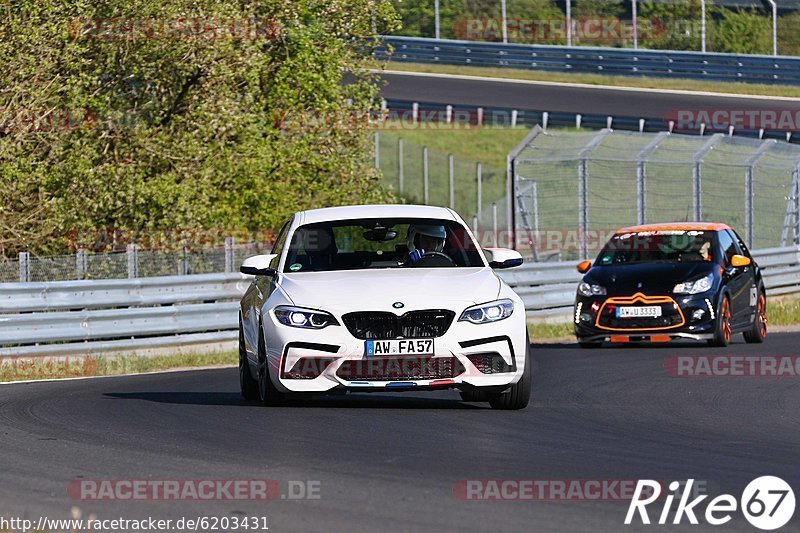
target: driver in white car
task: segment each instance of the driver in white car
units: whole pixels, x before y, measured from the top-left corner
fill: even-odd
[[[407,264],[412,264],[417,262],[427,253],[435,252],[442,253],[447,235],[445,227],[440,225],[410,225],[408,231],[407,240],[407,244],[409,251]]]

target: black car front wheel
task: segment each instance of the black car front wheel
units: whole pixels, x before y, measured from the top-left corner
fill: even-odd
[[[766,339],[767,333],[767,321],[766,298],[765,292],[763,287],[760,287],[758,293],[756,316],[753,324],[750,330],[744,332],[744,338],[747,343],[762,343]]]
[[[708,341],[711,346],[720,347],[726,347],[730,342],[732,335],[731,319],[732,315],[730,301],[728,295],[723,295],[718,311],[716,327],[713,338]]]

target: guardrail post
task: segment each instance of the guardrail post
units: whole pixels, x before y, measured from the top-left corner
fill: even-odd
[[[134,244],[128,244],[126,249],[127,257],[127,264],[128,278],[134,278],[138,277],[138,245]]]
[[[76,279],[80,280],[85,279],[87,271],[87,257],[85,249],[78,249],[76,252]]]
[[[225,272],[228,273],[234,272],[234,237],[226,237],[224,246],[225,252]]]
[[[25,283],[30,282],[30,252],[20,252],[18,256],[19,270],[19,281]]]

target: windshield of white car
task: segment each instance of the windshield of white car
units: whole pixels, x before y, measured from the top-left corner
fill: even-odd
[[[666,230],[633,232],[614,235],[599,254],[595,265],[600,266],[611,266],[638,263],[649,263],[698,262],[711,261],[715,260],[714,232],[700,231]]]
[[[310,224],[299,227],[293,233],[283,271],[288,273],[372,269],[432,267],[481,267],[485,266],[473,240],[464,226],[452,220],[426,219],[393,219],[362,219],[326,222]]]

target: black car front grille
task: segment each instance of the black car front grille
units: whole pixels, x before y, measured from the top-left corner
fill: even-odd
[[[429,380],[454,378],[465,371],[463,365],[453,356],[447,357],[373,357],[365,359],[351,360],[344,361],[337,370],[337,376],[348,381],[364,380],[375,381],[410,380]]]
[[[410,311],[401,316],[396,315],[390,312],[356,312],[343,315],[342,319],[351,334],[358,339],[371,340],[383,340],[403,338],[433,338],[442,336],[449,328],[456,314],[449,310],[421,310],[419,311]]]
[[[615,306],[611,305],[604,306],[599,317],[598,325],[602,327],[618,330],[649,330],[663,328],[672,328],[682,326],[685,322],[684,316],[681,313],[676,304],[670,303],[655,304],[661,308],[662,315],[656,318],[650,317],[641,317],[621,318],[615,317]],[[642,305],[654,305],[646,303]]]

